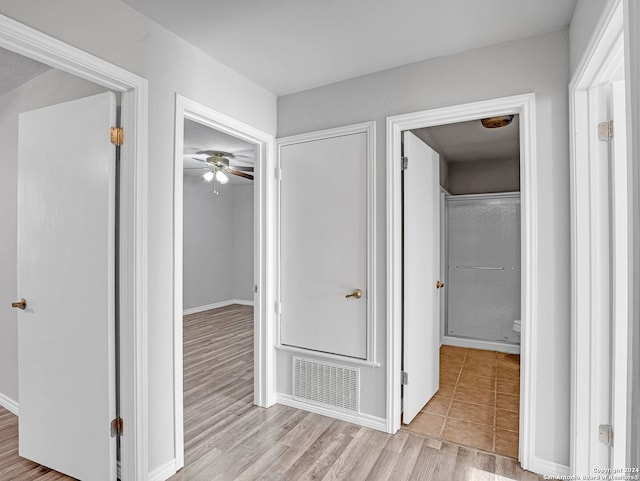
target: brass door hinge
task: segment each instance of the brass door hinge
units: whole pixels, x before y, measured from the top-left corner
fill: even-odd
[[[118,417],[111,421],[111,436],[114,437],[118,436],[122,436],[124,424],[123,423],[123,419],[119,417]]]
[[[610,141],[613,136],[613,121],[605,121],[607,122],[602,122],[598,124],[598,139],[602,141]]]
[[[120,127],[111,127],[110,133],[110,137],[111,143],[117,146],[119,146],[123,145],[124,139],[124,130]]]

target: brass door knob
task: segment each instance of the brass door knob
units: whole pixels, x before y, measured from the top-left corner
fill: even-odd
[[[26,309],[27,305],[27,303],[25,299],[23,297],[20,301],[14,302],[11,304],[13,309],[14,308],[20,309],[22,310]]]
[[[444,283],[442,283],[442,282],[438,280],[436,283],[436,288],[439,289],[443,287],[444,287]]]
[[[362,290],[358,289],[357,289],[352,292],[353,293],[348,294],[345,296],[347,299],[351,298],[360,299],[362,296]]]

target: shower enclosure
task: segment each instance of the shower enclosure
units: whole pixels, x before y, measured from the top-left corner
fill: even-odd
[[[444,196],[445,222],[444,228],[447,289],[443,331],[443,342],[449,344],[512,352],[518,352],[519,336],[513,329],[513,321],[521,318],[520,297],[521,276],[520,261],[520,193]]]

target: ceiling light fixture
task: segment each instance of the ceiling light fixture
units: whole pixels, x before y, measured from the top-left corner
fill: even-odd
[[[229,180],[228,176],[221,170],[217,170],[215,174],[216,181],[220,183],[221,184],[226,184]]]
[[[208,182],[210,182],[212,181],[214,177],[214,173],[212,171],[208,171],[203,174],[203,179]]]
[[[502,115],[504,116],[499,116],[488,118],[481,119],[481,122],[484,127],[490,129],[503,127],[509,125],[512,121],[515,115]]]

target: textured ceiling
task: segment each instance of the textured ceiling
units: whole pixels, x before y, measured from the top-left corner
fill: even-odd
[[[519,118],[517,114],[510,125],[500,128],[492,129],[484,128],[479,120],[470,121],[437,126],[413,130],[415,134],[443,156],[448,163],[479,161],[486,160],[519,159]]]
[[[409,63],[554,31],[568,26],[577,0],[326,0],[322,2],[307,0],[123,0],[128,4],[251,80],[279,96]]]

